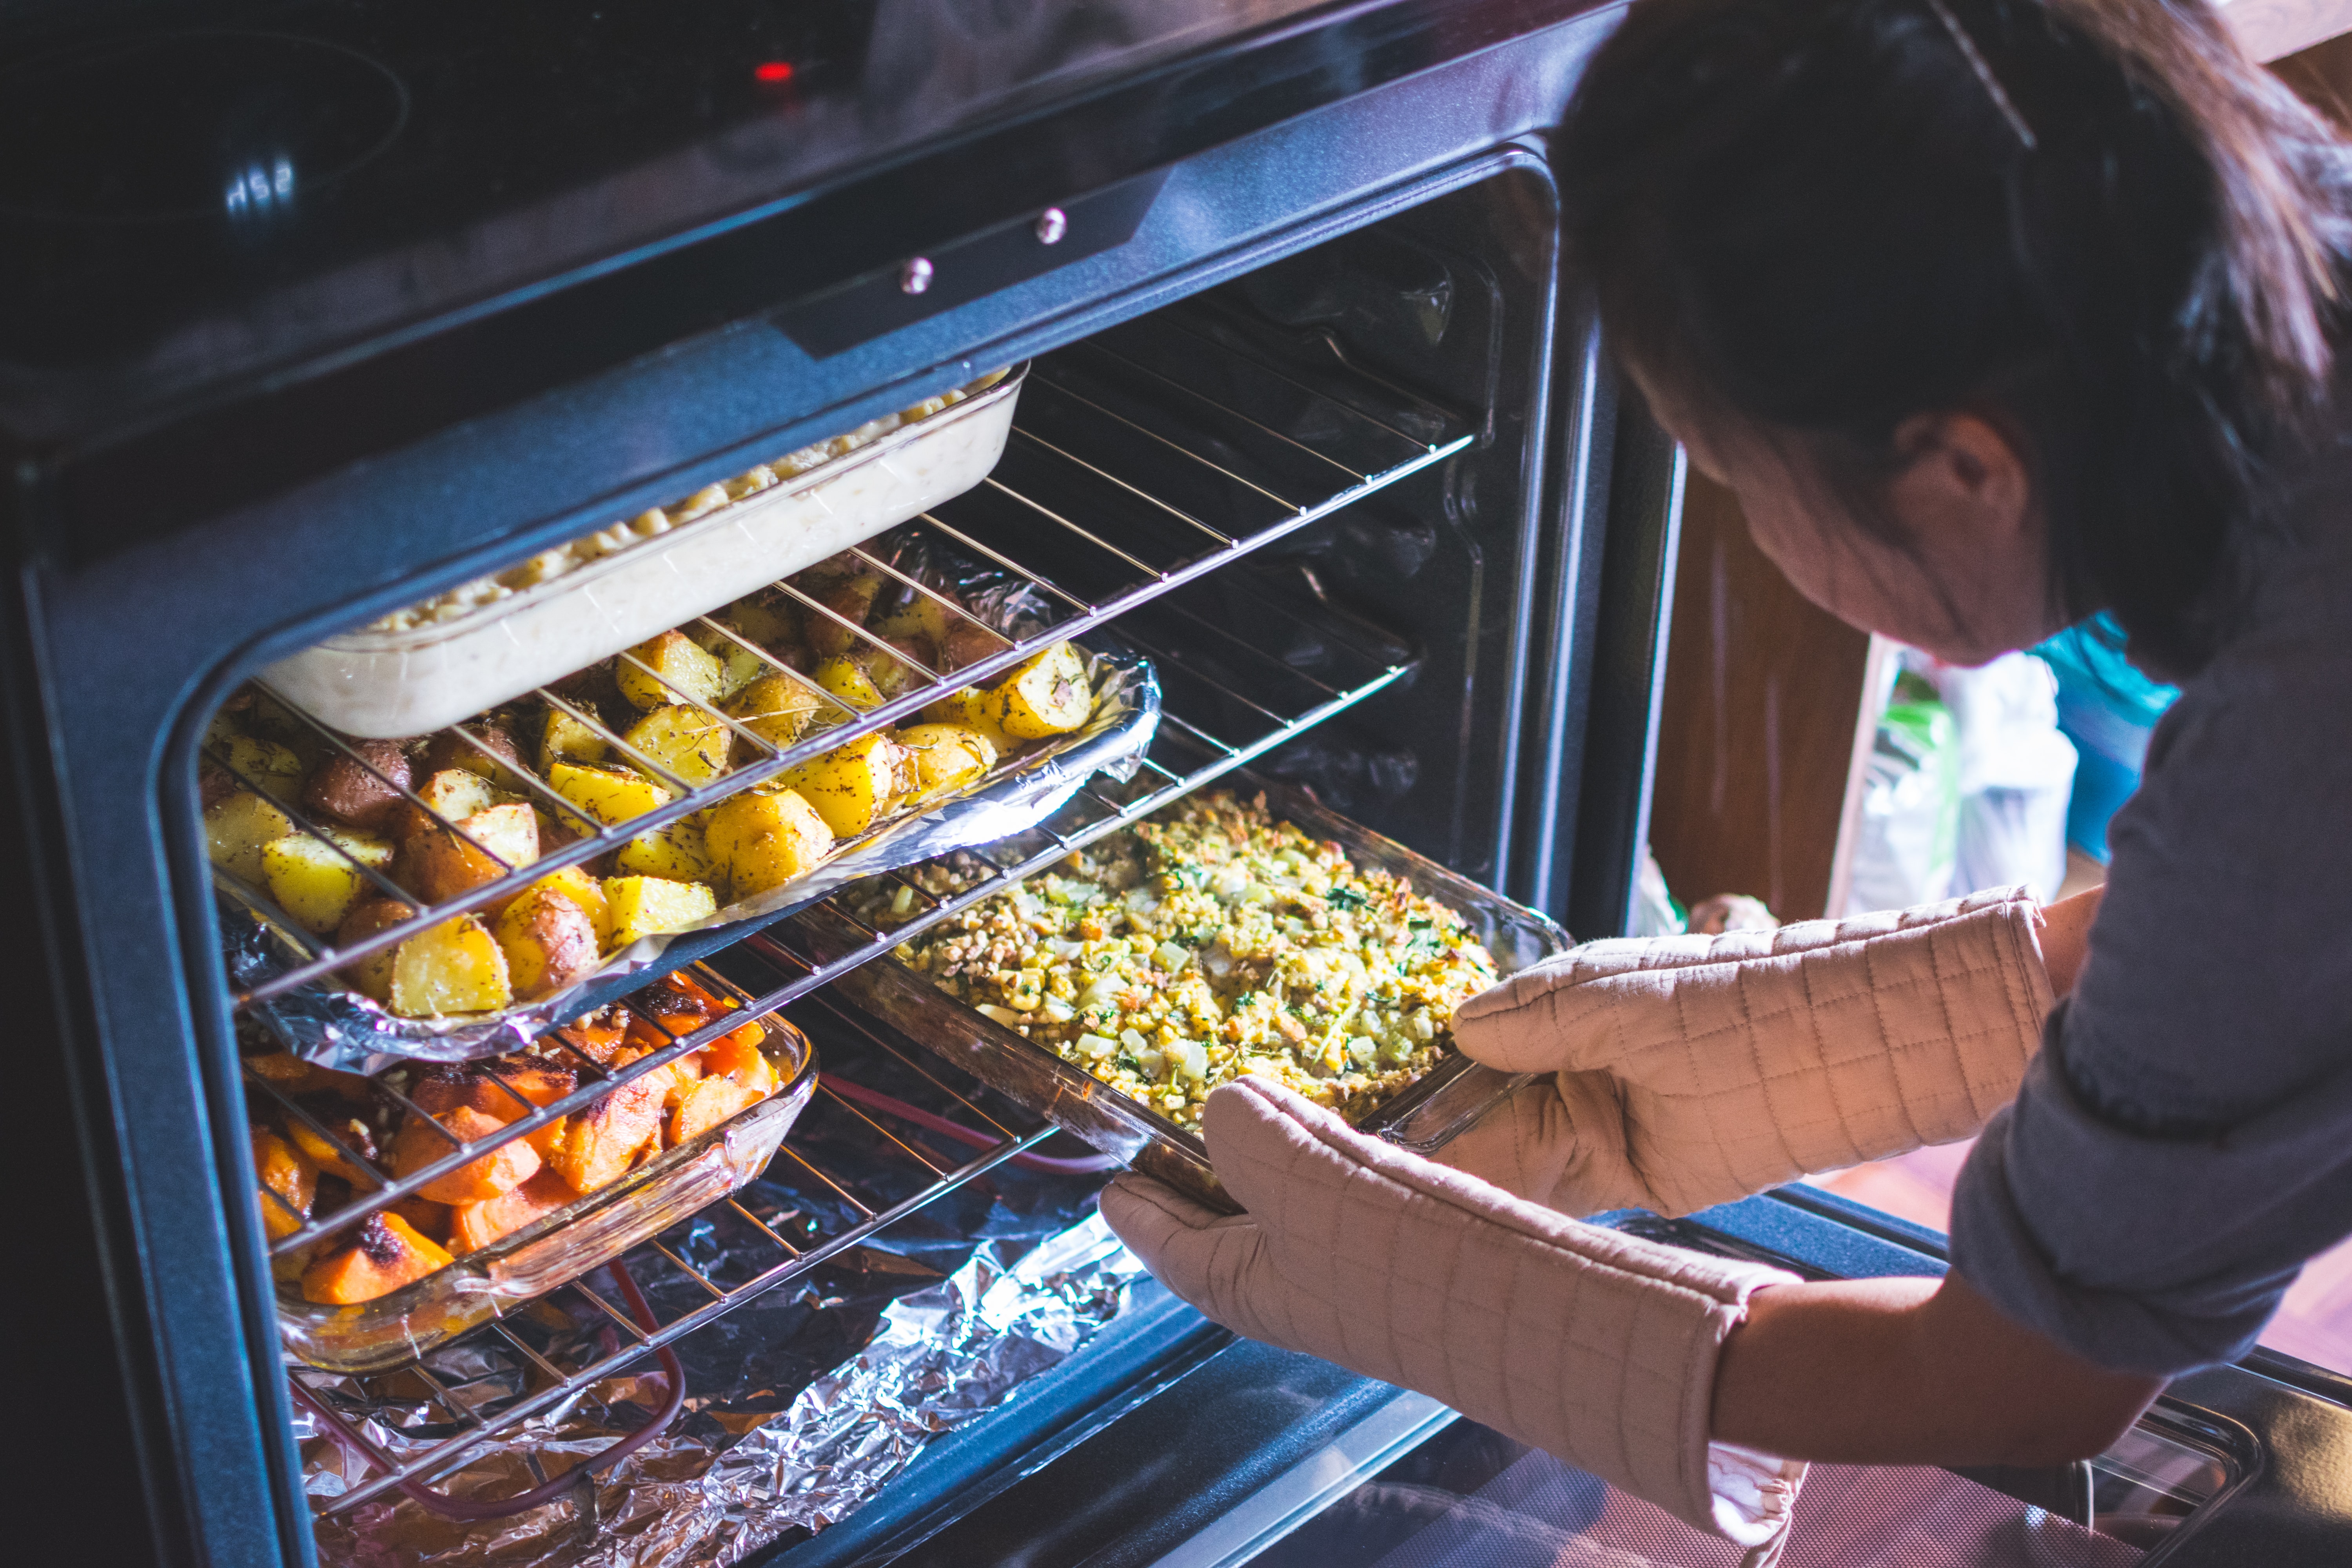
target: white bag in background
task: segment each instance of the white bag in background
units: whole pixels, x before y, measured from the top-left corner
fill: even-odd
[[[1939,666],[1932,676],[1957,726],[1960,801],[1952,891],[1958,893],[2022,883],[2043,903],[2054,898],[2066,875],[2066,817],[2078,758],[2074,745],[2057,729],[2056,680],[2048,665],[2028,653],[2010,653],[1975,669]]]

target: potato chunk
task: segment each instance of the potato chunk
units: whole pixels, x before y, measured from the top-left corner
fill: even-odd
[[[933,722],[953,724],[973,731],[990,742],[999,761],[1021,750],[1027,742],[1005,731],[999,722],[999,704],[993,693],[976,689],[968,689],[930,703],[922,710],[925,719]]]
[[[352,746],[358,759],[337,752],[326,758],[310,778],[302,792],[302,804],[313,813],[352,828],[373,832],[394,830],[406,805],[400,792],[412,786],[412,772],[408,758],[397,741],[358,741]]]
[[[927,723],[898,730],[893,737],[908,751],[913,767],[915,797],[921,801],[932,801],[981,780],[995,764],[998,752],[986,736],[967,725]]]
[[[869,572],[861,571],[834,580],[813,595],[832,616],[814,610],[803,610],[806,639],[813,652],[821,659],[840,656],[860,644],[848,626],[863,626],[882,585],[882,578]]]
[[[609,755],[610,745],[585,724],[560,710],[550,708],[546,712],[539,754],[540,771],[544,777],[559,761],[590,764],[602,762]]]
[[[725,711],[744,722],[745,727],[780,750],[786,749],[803,734],[824,702],[802,678],[782,672],[763,676],[752,681],[730,702]]]
[[[730,900],[741,900],[782,885],[821,863],[835,843],[831,830],[805,799],[788,787],[738,795],[713,809],[705,826],[704,837],[713,863],[730,889]]]
[[[608,878],[604,884],[613,925],[613,944],[615,949],[629,947],[641,937],[684,930],[714,914],[717,907],[712,889],[699,884],[641,876]]]
[[[404,848],[401,884],[428,903],[440,903],[492,881],[540,858],[537,816],[530,805],[513,803],[488,807],[458,820],[456,831],[438,829],[412,837]]]
[[[859,738],[782,773],[780,783],[806,800],[837,838],[854,838],[885,816],[903,791],[904,750],[887,734],[876,733]]]
[[[1007,733],[1024,739],[1039,739],[1080,729],[1092,710],[1092,698],[1084,659],[1071,644],[1063,641],[1051,646],[1020,665],[992,690],[997,705],[998,721]]]
[[[371,885],[362,873],[361,864],[380,869],[390,862],[392,847],[388,841],[355,835],[337,835],[335,843],[298,833],[283,837],[261,849],[264,878],[272,900],[308,930],[320,934],[336,931]]]
[[[595,821],[609,826],[628,822],[658,808],[674,798],[670,790],[628,769],[592,767],[558,762],[548,770],[548,781],[557,792]]]
[[[420,1279],[454,1261],[451,1253],[418,1232],[397,1214],[377,1213],[364,1224],[358,1241],[315,1262],[302,1274],[301,1291],[305,1300],[319,1304],[351,1305],[376,1299]]]
[[[610,915],[602,883],[583,867],[574,864],[541,878],[527,891],[551,890],[572,901],[589,916],[600,952],[610,945]]]
[[[483,921],[470,914],[441,922],[400,943],[395,952],[389,987],[389,1007],[396,1016],[420,1017],[492,1011],[510,1005],[514,996],[505,955]]]
[[[501,724],[494,721],[473,721],[461,726],[459,731],[437,733],[425,752],[425,763],[429,770],[460,769],[488,779],[496,788],[517,794],[525,793],[528,788],[520,773],[521,755],[513,735]]]
[[[677,881],[699,881],[709,879],[713,869],[705,844],[705,830],[691,820],[683,820],[632,838],[614,854],[614,868],[622,875],[656,877]]]
[[[265,847],[296,831],[292,821],[276,804],[250,791],[239,790],[205,813],[208,853],[212,861],[236,879],[257,888],[266,884],[262,852]]]
[[[842,655],[822,660],[812,676],[818,686],[852,710],[863,712],[881,705],[885,699],[882,691],[870,676],[865,660],[850,655]]]
[[[508,963],[510,984],[517,998],[530,1000],[573,984],[595,972],[600,950],[595,927],[589,914],[563,892],[537,884],[499,913],[492,930]]]
[[[723,673],[720,662],[681,632],[671,630],[627,650],[626,656],[617,660],[614,675],[623,697],[642,711],[680,702],[716,703],[722,687]]]
[[[241,735],[233,737],[227,743],[227,767],[246,787],[254,788],[284,804],[296,800],[302,787],[303,764],[299,755],[288,746],[257,737]]]
[[[415,918],[418,910],[410,905],[388,899],[370,898],[353,906],[335,932],[335,944],[340,950]],[[396,945],[379,950],[338,972],[353,989],[379,1002],[389,1002],[394,962],[398,949]]]
[[[628,745],[691,786],[703,785],[725,772],[734,736],[731,729],[699,710],[685,704],[672,704],[647,711],[623,737]]]
[[[413,1114],[404,1121],[392,1146],[394,1176],[404,1179],[457,1152],[458,1142],[469,1145],[498,1134],[513,1117],[500,1118],[461,1103],[437,1114],[437,1121]],[[541,1167],[541,1157],[528,1138],[516,1138],[501,1143],[419,1189],[419,1194],[434,1202],[456,1205],[486,1201],[520,1185]]]
[[[497,804],[494,788],[487,778],[465,769],[448,767],[432,774],[414,791],[430,813],[412,805],[404,808],[398,836],[404,840],[414,835],[437,830],[439,820],[456,824]]]

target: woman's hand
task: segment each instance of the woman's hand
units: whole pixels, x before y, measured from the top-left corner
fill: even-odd
[[[1849,1463],[2043,1466],[2093,1457],[2116,1441],[2162,1388],[2164,1380],[2106,1371],[2007,1318],[1956,1274],[1943,1279],[1901,1279],[1783,1286],[1758,1292],[1725,1346],[1716,1378],[1712,1430],[1717,1438],[1803,1459]]]

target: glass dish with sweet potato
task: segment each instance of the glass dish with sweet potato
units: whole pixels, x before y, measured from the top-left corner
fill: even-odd
[[[616,1084],[622,1072],[740,1010],[740,1003],[713,978],[676,973],[504,1057],[460,1064],[405,1064],[370,1077],[325,1069],[279,1051],[247,1056],[248,1116],[262,1223],[274,1252],[281,1332],[290,1351],[311,1364],[352,1372],[387,1364],[590,1270],[734,1190],[764,1169],[815,1086],[814,1053],[801,1032],[777,1016],[746,1020],[698,1047]],[[377,1194],[446,1164],[407,1195],[382,1204]]]
[[[1071,643],[1052,643],[981,684],[954,689],[938,678],[1012,646],[952,596],[857,552],[833,560],[454,729],[402,742],[338,737],[257,686],[241,692],[214,720],[199,773],[210,858],[233,894],[314,952],[361,953],[333,977],[388,1016],[440,1035],[559,997],[591,977],[652,957],[665,936],[761,908],[853,847],[870,845],[910,817],[1021,773],[1087,727],[1113,689]],[[858,737],[727,795],[728,776],[926,684],[946,690],[910,722]],[[614,847],[525,882],[513,873],[599,833]],[[517,884],[501,897],[436,921],[433,910],[503,879]],[[680,819],[632,833],[630,825],[708,791],[712,803]]]

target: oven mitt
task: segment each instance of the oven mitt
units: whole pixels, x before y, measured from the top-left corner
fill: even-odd
[[[1349,1128],[1335,1115],[1265,1081],[1245,1078],[1218,1088],[1205,1103],[1204,1135],[1221,1181],[1248,1213],[1223,1217],[1150,1178],[1124,1173],[1100,1197],[1104,1218],[1164,1285],[1234,1331],[1426,1394],[1475,1420],[1549,1452],[1747,1550],[1751,1568],[1776,1559],[1804,1466],[1708,1441],[1717,1354],[1755,1289],[1796,1279],[1770,1267],[1685,1252],[1570,1219]]]
[[[1675,1216],[1817,1173],[1970,1136],[2015,1093],[2053,1000],[2037,938],[2037,904],[2020,888],[1898,911],[1713,936],[1598,941],[1553,957],[1466,1001],[1454,1016],[1454,1037],[1466,1055],[1504,1071],[1548,1073],[1444,1148],[1439,1158],[1525,1197],[1578,1215],[1635,1206]]]

